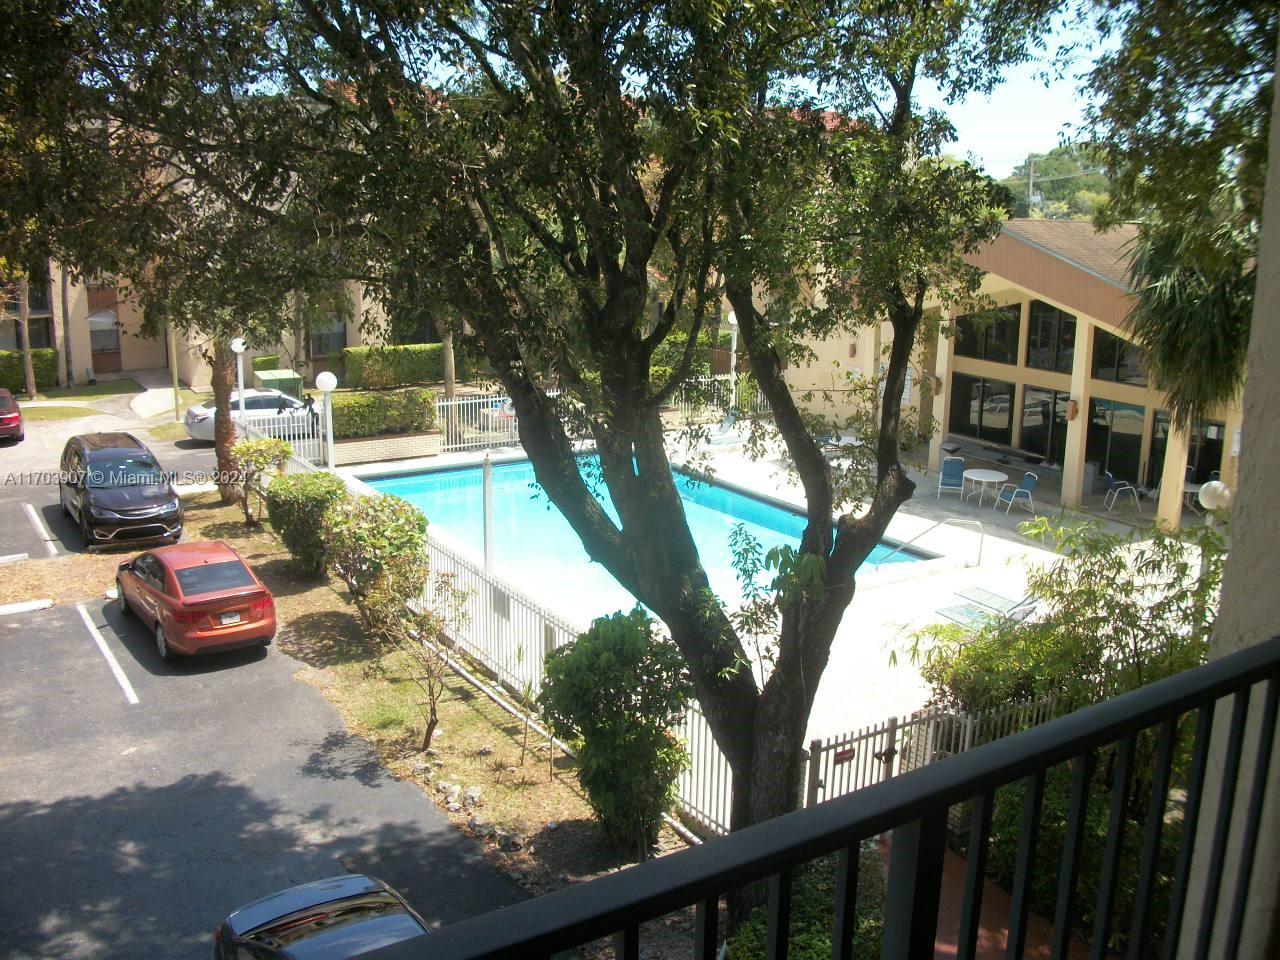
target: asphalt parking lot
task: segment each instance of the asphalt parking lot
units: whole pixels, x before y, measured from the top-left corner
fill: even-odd
[[[72,960],[209,957],[214,926],[229,910],[280,888],[345,872],[368,872],[394,885],[431,923],[446,924],[514,902],[525,895],[485,861],[476,843],[459,833],[417,786],[390,778],[366,742],[348,734],[338,714],[315,687],[295,677],[304,666],[271,647],[166,663],[155,653],[150,632],[111,603],[100,600],[0,618],[0,957]],[[33,558],[82,549],[81,540],[58,506],[56,486],[0,484],[0,554],[27,553]],[[0,471],[56,469],[62,438],[85,429],[78,423],[39,424],[42,445],[0,449]],[[156,443],[150,444],[167,470],[198,469]],[[52,465],[14,466],[46,457]]]

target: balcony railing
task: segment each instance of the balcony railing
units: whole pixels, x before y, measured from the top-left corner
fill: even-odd
[[[1031,911],[1031,889],[1035,871],[1056,870],[1051,956],[1067,957],[1081,915],[1079,894],[1091,779],[1104,761],[1110,780],[1106,817],[1097,888],[1089,941],[1093,958],[1112,955],[1121,860],[1132,861],[1127,944],[1129,957],[1175,956],[1184,916],[1194,918],[1195,956],[1207,956],[1212,938],[1218,956],[1238,956],[1267,777],[1250,776],[1247,797],[1237,795],[1241,771],[1268,770],[1280,698],[1280,642],[1278,638],[1005,739],[808,809],[778,818],[701,846],[451,926],[420,938],[360,955],[378,960],[478,960],[482,958],[544,958],[605,937],[613,937],[617,958],[638,959],[641,924],[691,907],[695,912],[693,955],[700,960],[716,957],[720,943],[719,908],[725,894],[761,880],[768,883],[766,955],[773,960],[787,957],[794,875],[809,862],[834,853],[838,858],[831,927],[832,958],[852,957],[860,844],[891,830],[881,955],[892,960],[934,957],[948,812],[956,804],[972,804],[956,955],[972,959],[977,947],[993,801],[998,787],[1023,784],[1016,862],[1007,921],[1008,957],[1022,957]],[[1036,858],[1047,773],[1063,764],[1070,772],[1070,795],[1058,863]],[[1171,785],[1180,791],[1182,828],[1174,862],[1160,862],[1161,832],[1167,829]],[[1254,684],[1263,684],[1261,722],[1245,756],[1246,724]],[[1138,772],[1149,778],[1149,796],[1133,822],[1130,786]],[[1221,778],[1206,780],[1211,738],[1221,760]],[[1240,859],[1227,870],[1228,837],[1241,832]],[[1168,892],[1168,910],[1157,919],[1151,907],[1157,887]],[[1193,851],[1204,865],[1202,885],[1190,883]],[[1206,799],[1215,811],[1199,822]]]

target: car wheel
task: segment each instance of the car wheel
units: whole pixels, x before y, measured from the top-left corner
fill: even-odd
[[[163,661],[170,662],[175,659],[175,655],[168,644],[167,639],[162,625],[157,622],[155,630],[155,641],[158,654]]]
[[[24,432],[17,435],[17,442],[22,442],[25,438],[25,434]]]
[[[132,612],[127,600],[120,580],[117,577],[116,582],[118,608],[122,616],[128,617]]]
[[[59,497],[59,504],[64,515],[69,516],[71,515],[69,508],[67,506],[63,490],[63,484],[59,481],[58,489]]]

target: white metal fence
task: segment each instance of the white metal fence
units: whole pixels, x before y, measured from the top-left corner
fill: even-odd
[[[904,718],[894,717],[849,733],[813,740],[809,746],[803,796],[805,806],[832,799],[1052,719],[1057,709],[1056,697],[1014,703],[996,711],[974,714],[937,709],[918,711]],[[694,705],[677,733],[687,745],[691,764],[678,780],[682,812],[699,830],[721,836],[729,831],[732,802],[731,768],[715,742],[703,713]]]
[[[277,439],[287,442],[291,446],[292,456],[289,472],[312,469],[325,463],[325,441],[323,419],[318,411],[302,409],[297,412],[255,417],[237,423],[237,428],[247,439]]]
[[[736,410],[736,415],[747,416],[768,414],[771,410],[760,389],[750,380],[739,378],[736,396],[734,390],[734,379],[728,375],[691,378],[683,383],[676,392],[672,402],[685,422],[719,420],[732,410]]]
[[[436,405],[436,422],[443,435],[443,450],[447,452],[516,446],[520,443],[518,421],[510,398],[500,393],[457,398],[452,400],[437,400]]]
[[[570,642],[583,629],[543,608],[524,594],[478,566],[428,534],[428,553],[430,577],[422,598],[424,603],[431,603],[442,584],[457,591],[460,607],[459,616],[449,618],[453,623],[450,631],[458,648],[483,666],[508,689],[523,696],[535,696],[540,692],[545,657],[553,650]]]

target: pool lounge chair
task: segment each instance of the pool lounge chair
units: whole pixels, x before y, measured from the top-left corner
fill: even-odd
[[[991,625],[1013,625],[1021,623],[1030,617],[1037,607],[1037,601],[1033,598],[1027,597],[1003,611],[996,610],[979,603],[968,603],[939,609],[937,613],[944,618],[975,632]]]
[[[963,495],[964,483],[964,457],[949,456],[943,459],[939,475],[937,496],[939,499],[944,492]]]

